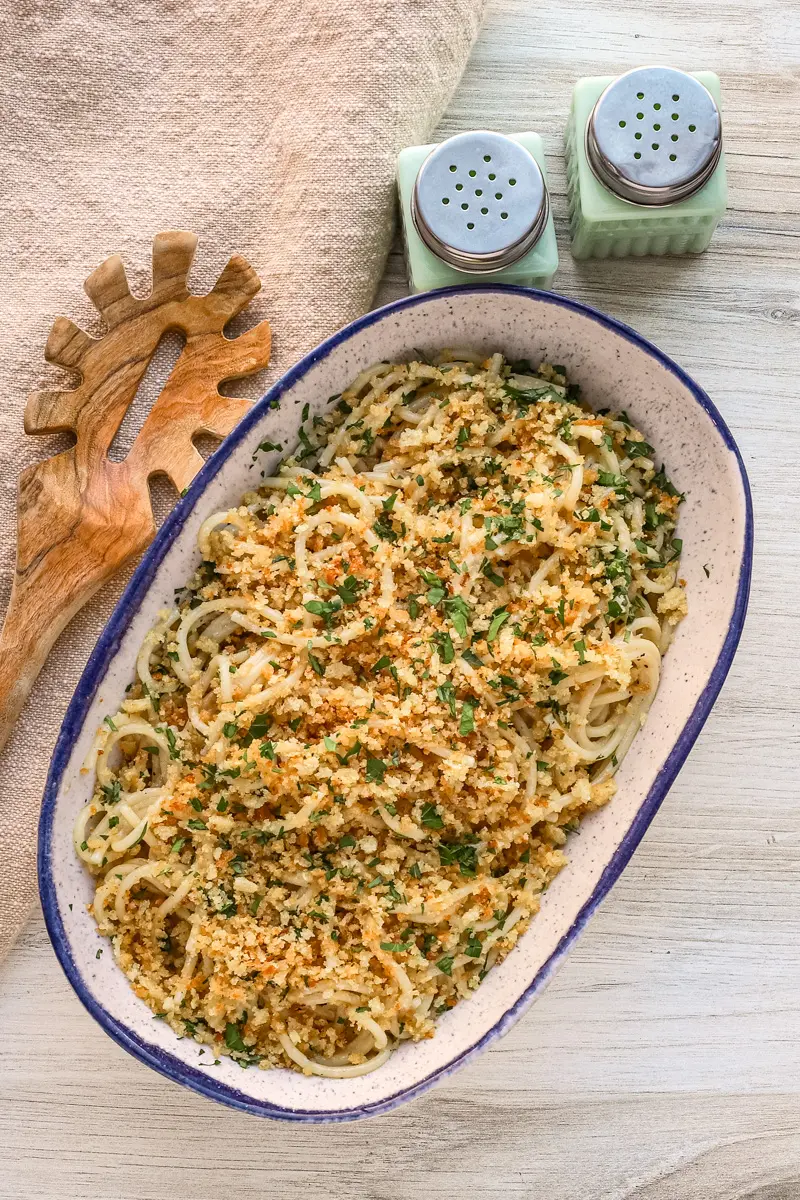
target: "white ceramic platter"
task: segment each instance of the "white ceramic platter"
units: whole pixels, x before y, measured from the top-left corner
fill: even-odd
[[[166,522],[124,594],[92,656],[68,710],[55,753],[44,799],[39,848],[40,887],[47,924],[57,955],[78,996],[107,1032],[131,1053],[165,1075],[212,1098],[256,1114],[305,1121],[347,1120],[388,1110],[423,1091],[507,1031],[530,1004],[626,864],[683,763],[722,685],[741,633],[747,603],[752,549],[752,516],[747,478],[735,442],[708,397],[668,358],[628,328],[584,306],[548,293],[492,285],[449,289],[406,299],[371,313],[335,335],[293,368],[254,408],[211,459]],[[137,650],[158,612],[192,573],[198,558],[195,536],[205,515],[235,504],[272,461],[253,452],[265,438],[293,445],[304,405],[315,415],[364,368],[377,360],[408,360],[423,352],[463,346],[525,359],[563,364],[592,406],[624,408],[659,454],[673,483],[686,494],[679,525],[689,608],[665,660],[661,685],[647,721],[618,773],[619,791],[609,806],[588,818],[568,845],[570,863],[549,888],[541,912],[509,957],[488,975],[475,994],[441,1019],[433,1039],[403,1045],[378,1071],[350,1080],[311,1078],[286,1070],[242,1069],[227,1057],[212,1067],[191,1038],[180,1039],[135,996],[86,908],[92,896],[92,881],[74,854],[70,832],[77,812],[90,797],[93,780],[79,769],[104,714],[115,709],[133,676]]]

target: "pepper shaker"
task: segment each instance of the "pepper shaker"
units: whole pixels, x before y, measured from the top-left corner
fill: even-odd
[[[456,135],[441,144],[406,148],[398,157],[397,175],[409,284],[413,293],[449,285],[482,282],[505,282],[548,288],[559,263],[545,171],[543,145],[537,133],[528,132],[507,136],[485,130]]]
[[[699,253],[705,250],[726,207],[727,193],[720,112],[720,83],[716,75],[706,72],[690,74],[670,68],[655,66],[636,69],[618,77],[583,78],[575,86],[566,138],[568,193],[573,257],[578,258]]]

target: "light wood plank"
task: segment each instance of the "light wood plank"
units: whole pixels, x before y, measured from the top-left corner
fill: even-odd
[[[556,287],[628,321],[674,356],[708,389],[741,444],[753,486],[758,532],[752,604],[741,650],[712,718],[629,869],[544,997],[505,1041],[433,1093],[389,1117],[337,1128],[288,1127],[228,1113],[167,1083],[126,1056],[96,1028],[71,994],[51,954],[40,919],[33,920],[0,978],[0,1195],[18,1200],[150,1200],[279,1197],[283,1200],[410,1200],[464,1196],[564,1200],[798,1200],[800,1189],[800,832],[798,821],[800,678],[795,661],[800,635],[800,545],[797,517],[800,411],[797,400],[800,315],[800,178],[796,116],[800,99],[800,8],[795,0],[654,0],[646,5],[630,0],[495,0],[471,64],[441,127],[442,137],[466,128],[537,129],[546,141],[562,259]],[[717,70],[723,81],[731,192],[731,211],[704,258],[573,264],[567,249],[561,137],[574,78],[656,61]],[[379,299],[403,295],[402,260],[394,251]]]

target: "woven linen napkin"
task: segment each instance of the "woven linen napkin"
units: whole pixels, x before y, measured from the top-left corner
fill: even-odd
[[[201,236],[192,290],[206,291],[232,251],[248,257],[265,284],[242,326],[267,316],[273,325],[273,361],[268,375],[234,390],[253,397],[320,339],[369,308],[391,239],[394,158],[400,147],[429,137],[463,69],[482,16],[483,0],[160,0],[16,0],[0,12],[0,89],[3,117],[0,163],[0,612],[6,607],[14,558],[16,480],[22,467],[65,446],[54,438],[28,438],[21,429],[27,391],[61,383],[57,370],[43,365],[42,351],[53,318],[63,312],[97,335],[97,317],[80,291],[83,278],[110,253],[122,253],[134,293],[148,291],[151,237],[165,228],[187,228]],[[0,762],[0,960],[21,928],[35,896],[35,840],[42,788],[63,712],[124,579],[106,587],[68,626],[50,656]],[[158,385],[149,374],[132,409],[134,429]]]

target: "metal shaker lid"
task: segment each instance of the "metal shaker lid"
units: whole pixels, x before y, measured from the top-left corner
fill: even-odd
[[[518,142],[495,132],[477,131],[456,135],[435,148],[424,161],[416,178],[411,205],[413,220],[422,240],[435,255],[459,271],[479,273],[497,271],[517,261],[533,247],[545,229],[549,213],[549,199],[542,173],[533,156]]]
[[[709,180],[719,161],[722,148],[721,118],[716,102],[705,86],[687,73],[670,68],[655,66],[632,70],[612,82],[600,96],[588,120],[586,131],[586,154],[591,169],[600,182],[621,199],[644,206],[666,206],[695,194]]]

